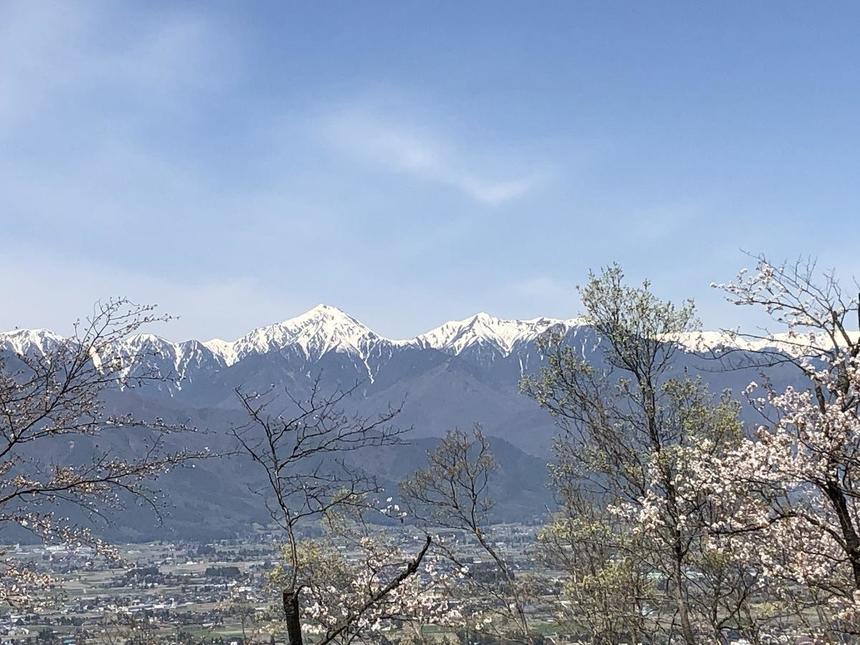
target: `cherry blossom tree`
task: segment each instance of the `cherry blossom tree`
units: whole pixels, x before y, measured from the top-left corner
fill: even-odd
[[[157,477],[194,459],[207,456],[206,451],[173,450],[168,447],[168,436],[189,429],[167,424],[158,419],[143,420],[127,415],[109,415],[104,397],[115,390],[139,387],[160,377],[147,369],[142,355],[115,351],[122,341],[148,324],[166,319],[155,315],[153,307],[136,305],[123,298],[97,304],[89,317],[76,323],[72,337],[52,339],[42,346],[18,354],[8,351],[0,361],[0,526],[22,528],[45,542],[95,547],[100,554],[114,558],[117,552],[90,531],[74,523],[60,511],[73,506],[83,511],[85,516],[107,518],[111,509],[117,508],[130,497],[159,511],[162,495],[149,484]],[[49,576],[40,575],[5,558],[0,563],[0,600],[10,603],[32,602],[38,591],[52,584]],[[94,450],[85,462],[62,459],[53,447],[85,438],[93,440]],[[98,440],[120,435],[136,437],[141,450],[134,454],[123,454],[99,446]]]
[[[428,626],[451,627],[461,625],[461,613],[449,599],[447,583],[451,575],[429,551],[431,543],[427,536],[413,536],[421,543],[418,556],[410,555],[397,541],[378,526],[369,526],[364,519],[364,511],[349,509],[346,514],[335,514],[325,519],[326,536],[302,541],[298,544],[297,575],[301,582],[301,615],[305,631],[323,643],[380,643],[394,640],[418,643],[428,642],[422,629]],[[284,562],[274,571],[273,580],[277,586],[284,586],[292,575],[293,564],[289,549],[284,548]]]
[[[813,261],[777,265],[760,256],[753,271],[742,271],[734,282],[720,286],[735,304],[762,308],[779,327],[756,334],[733,334],[759,350],[743,357],[764,371],[760,383],[752,382],[746,393],[761,415],[762,424],[733,451],[718,457],[702,457],[698,480],[709,490],[714,503],[726,506],[722,521],[714,527],[727,553],[756,564],[779,592],[793,604],[811,632],[860,634],[860,397],[860,341],[855,329],[860,315],[857,297],[848,296],[833,272],[819,273]],[[797,369],[800,385],[778,390],[767,380],[767,367],[789,364]],[[715,352],[736,365],[740,364],[737,351],[716,348]]]

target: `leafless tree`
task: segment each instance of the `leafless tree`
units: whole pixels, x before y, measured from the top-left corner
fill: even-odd
[[[117,350],[123,339],[158,319],[152,307],[135,305],[122,298],[97,304],[91,316],[76,323],[71,338],[53,337],[18,354],[10,350],[0,362],[0,525],[17,525],[46,541],[93,546],[106,555],[114,555],[109,546],[89,531],[56,514],[60,505],[75,505],[91,516],[107,517],[106,509],[120,507],[122,498],[130,496],[157,510],[163,504],[159,493],[147,484],[156,477],[206,453],[187,450],[170,450],[166,440],[171,433],[188,430],[159,420],[138,420],[129,415],[111,416],[106,411],[105,395],[113,391],[138,387],[159,377],[147,370],[142,355]],[[62,441],[71,443],[82,438],[98,439],[132,432],[141,448],[136,454],[120,454],[95,442],[95,450],[86,462],[63,461],[52,448]],[[32,592],[41,584],[49,584],[50,579],[7,561],[0,565],[0,599],[16,603],[32,599]]]
[[[505,625],[513,625],[513,633],[505,635],[516,642],[531,643],[532,639],[526,610],[525,589],[516,575],[512,565],[496,547],[488,533],[489,514],[495,504],[488,493],[488,486],[497,465],[491,451],[489,442],[479,426],[470,435],[458,430],[449,432],[436,449],[429,453],[427,466],[401,484],[401,492],[413,516],[425,525],[463,530],[471,534],[496,567],[504,583],[483,585],[471,574],[467,565],[460,561],[454,552],[439,545],[447,557],[466,573],[466,579],[494,599],[494,611],[499,612]]]
[[[289,645],[303,644],[300,602],[300,594],[305,583],[300,577],[298,528],[303,522],[322,518],[334,512],[350,508],[361,509],[368,505],[368,496],[381,491],[375,479],[349,463],[345,456],[358,450],[400,444],[407,430],[393,424],[401,409],[392,407],[372,418],[346,412],[343,408],[358,386],[323,394],[319,377],[312,384],[308,396],[300,399],[287,392],[270,390],[260,394],[236,390],[249,419],[248,424],[232,429],[241,448],[258,467],[268,485],[264,495],[272,521],[283,530],[286,538],[287,575],[283,577],[282,599]],[[417,570],[430,544],[429,536],[424,546],[400,572],[371,594],[361,606],[350,612],[322,638],[321,643],[332,642]]]

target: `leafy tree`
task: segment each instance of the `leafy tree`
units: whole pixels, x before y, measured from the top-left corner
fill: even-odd
[[[562,510],[544,535],[544,544],[553,548],[555,560],[566,563],[577,622],[599,642],[615,642],[622,636],[632,639],[681,636],[687,644],[719,638],[724,629],[738,627],[748,595],[722,593],[726,587],[747,588],[751,581],[742,567],[725,567],[711,556],[708,530],[710,508],[708,498],[690,484],[691,457],[701,451],[720,455],[739,441],[738,407],[727,397],[714,400],[701,383],[678,370],[675,361],[679,340],[699,327],[691,301],[678,306],[658,299],[647,282],[638,287],[626,286],[621,268],[615,265],[590,276],[580,293],[585,310],[584,322],[596,332],[600,359],[589,363],[557,336],[543,340],[548,365],[538,377],[524,379],[522,389],[557,418],[565,432],[555,444],[556,460],[552,473]]]

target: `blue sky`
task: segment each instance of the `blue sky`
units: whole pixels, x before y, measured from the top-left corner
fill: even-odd
[[[696,299],[706,327],[732,326],[748,315],[728,305],[707,285],[728,279],[749,262],[741,251],[764,252],[778,259],[810,254],[847,277],[860,273],[858,219],[860,118],[860,5],[810,2],[711,3],[667,2],[348,2],[50,3],[26,0],[0,3],[0,281],[8,305],[0,309],[0,328],[49,327],[63,331],[97,299],[122,294],[182,317],[160,331],[170,338],[239,336],[253,327],[287,318],[321,302],[339,306],[388,336],[401,337],[482,310],[504,317],[571,316],[579,312],[574,287],[590,268],[618,260],[634,280],[649,276],[661,296]]]

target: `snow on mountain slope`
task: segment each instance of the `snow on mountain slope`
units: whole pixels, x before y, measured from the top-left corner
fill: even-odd
[[[235,349],[235,343],[218,339],[209,339],[211,340],[201,342],[201,345],[210,350],[214,355],[218,357],[228,366],[234,364],[238,359]]]
[[[492,345],[504,355],[510,355],[519,344],[531,341],[553,328],[564,331],[579,324],[575,319],[563,320],[547,318],[539,318],[527,320],[512,320],[500,319],[482,312],[464,320],[448,322],[416,338],[420,346],[438,349],[455,355],[474,345]]]
[[[725,331],[695,331],[677,335],[671,338],[686,350],[694,352],[704,352],[721,349],[736,349],[745,351],[758,352],[765,350],[771,350],[797,356],[807,354],[812,350],[826,351],[832,349],[832,340],[823,334],[805,334],[800,332],[775,334],[768,337],[749,337]],[[852,342],[856,342],[860,335],[859,331],[848,331],[848,336]],[[843,339],[837,338],[841,346]]]
[[[22,329],[0,333],[0,349],[4,349],[23,356],[34,353],[43,354],[49,349],[65,340],[60,336],[50,331],[42,329],[34,329],[32,330]]]
[[[219,368],[224,366],[224,360],[203,344],[197,340],[186,341],[176,344],[152,334],[143,333],[130,336],[121,343],[112,348],[113,354],[126,362],[130,367],[142,361],[150,367],[156,367],[160,375],[174,380],[178,384],[196,369],[209,367]]]

